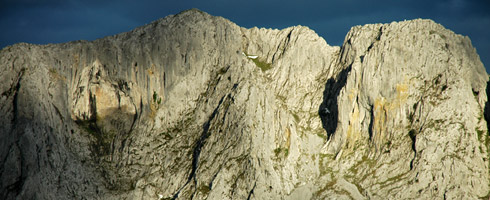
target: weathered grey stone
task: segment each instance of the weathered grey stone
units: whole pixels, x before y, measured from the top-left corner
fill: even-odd
[[[0,199],[311,199],[480,198],[488,196],[490,188],[487,123],[484,115],[488,76],[468,38],[456,34],[429,20],[416,20],[352,27],[342,47],[332,47],[308,27],[297,26],[279,30],[240,27],[225,19],[196,10],[189,10],[151,23],[128,32],[89,42],[84,41],[47,45],[16,44],[0,50],[0,122]]]

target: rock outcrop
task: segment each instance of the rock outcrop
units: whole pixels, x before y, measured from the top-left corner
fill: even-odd
[[[85,41],[46,45],[18,44],[0,50],[0,198],[5,199],[367,199],[424,198],[471,199],[488,197],[490,192],[489,141],[486,113],[488,75],[469,39],[450,31],[430,20],[416,20],[352,27],[341,47],[330,46],[313,31],[306,27],[298,26],[280,30],[242,28],[227,20],[196,10],[189,10],[151,23],[132,31],[89,42]]]

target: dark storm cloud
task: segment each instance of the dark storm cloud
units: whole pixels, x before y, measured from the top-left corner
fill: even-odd
[[[324,37],[327,42],[332,45],[341,45],[346,34],[352,26],[370,23],[386,23],[418,18],[430,18],[459,34],[469,36],[481,57],[483,63],[490,67],[490,27],[490,0],[437,0],[433,1],[423,0],[401,1],[384,0],[370,1],[346,0],[342,1],[292,0],[274,0],[266,1],[262,0],[240,1],[218,0],[203,1],[199,0],[177,1],[139,0],[111,0],[105,1],[91,0],[4,0],[0,2],[0,48],[19,42],[37,43],[41,44],[63,42],[82,39],[91,40],[127,31],[155,20],[191,8],[198,8],[213,15],[222,16],[244,27],[254,27],[283,28],[296,25],[308,26]]]

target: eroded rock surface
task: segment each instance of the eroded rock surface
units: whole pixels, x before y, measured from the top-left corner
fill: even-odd
[[[0,199],[317,199],[482,198],[488,196],[490,188],[488,143],[489,139],[485,111],[488,75],[469,39],[450,31],[430,20],[415,20],[353,27],[341,47],[330,46],[311,29],[299,26],[278,30],[260,28],[244,29],[225,19],[196,10],[189,10],[151,23],[132,31],[89,42],[83,41],[49,45],[16,44],[0,50],[0,122]]]

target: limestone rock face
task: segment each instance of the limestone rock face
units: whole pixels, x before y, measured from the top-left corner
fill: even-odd
[[[452,199],[465,198],[476,198],[486,196],[489,191],[488,159],[487,147],[488,133],[484,116],[484,103],[487,98],[485,90],[488,77],[469,39],[456,34],[429,20],[412,20],[414,21],[353,27],[347,36],[337,66],[346,71],[332,83],[344,86],[339,90],[335,90],[338,94],[336,104],[325,104],[332,110],[338,109],[338,120],[337,127],[326,149],[326,154],[335,154],[339,160],[348,160],[354,163],[344,163],[339,172],[352,177],[345,179],[357,184],[358,188],[362,188],[366,197],[383,198],[403,198],[412,197],[426,199],[437,197],[443,197]]]
[[[352,27],[341,47],[330,46],[311,29],[299,26],[278,30],[260,28],[242,28],[225,19],[196,10],[189,10],[151,23],[132,31],[89,42],[81,41],[50,45],[17,44],[0,50],[0,199],[344,199],[447,198],[451,199],[488,197],[490,186],[487,116],[487,73],[469,39],[456,34],[429,19]]]

